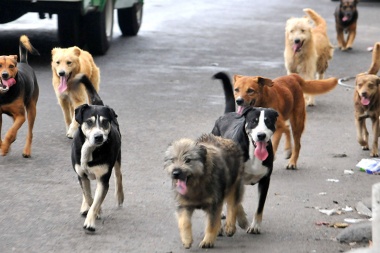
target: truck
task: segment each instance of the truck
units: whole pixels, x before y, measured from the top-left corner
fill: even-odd
[[[92,54],[101,55],[105,54],[109,48],[112,39],[115,9],[117,12],[117,19],[119,27],[123,36],[136,36],[142,23],[143,11],[143,0],[0,0],[0,24],[11,22],[30,12],[34,12],[39,14],[39,18],[44,19],[48,14],[51,19],[53,14],[57,14],[58,26],[58,36],[61,47],[79,46],[83,48],[86,47]]]

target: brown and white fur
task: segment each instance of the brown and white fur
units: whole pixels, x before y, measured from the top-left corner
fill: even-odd
[[[73,87],[72,84],[75,76],[80,73],[86,75],[90,80],[96,91],[99,91],[100,75],[100,70],[96,65],[91,54],[75,46],[68,48],[56,48],[52,49],[52,60],[51,64],[52,68],[52,81],[55,93],[63,113],[66,127],[66,133],[67,137],[72,138],[79,124],[75,121],[74,112],[75,108],[83,104],[89,103],[90,100],[85,88],[82,86]]]
[[[303,9],[310,17],[294,18],[287,19],[285,33],[285,48],[284,52],[285,66],[288,74],[293,73],[298,73],[304,80],[323,79],[328,66],[328,61],[332,59],[334,50],[328,38],[326,21],[312,9]],[[315,98],[310,94],[305,94],[306,105],[311,106],[315,105]],[[310,22],[310,18],[314,21],[315,25],[314,27]]]

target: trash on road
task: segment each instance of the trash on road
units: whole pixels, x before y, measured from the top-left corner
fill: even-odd
[[[355,165],[362,171],[364,171],[369,174],[380,174],[380,159],[378,158],[372,158],[370,159],[362,159]]]

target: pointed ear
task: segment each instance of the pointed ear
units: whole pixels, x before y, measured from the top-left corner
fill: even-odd
[[[235,82],[243,76],[241,75],[235,75],[233,76],[234,82]]]
[[[14,58],[13,59],[17,61],[18,57],[17,55],[9,55]]]
[[[84,104],[80,106],[75,109],[75,120],[80,124],[84,123],[83,122],[83,111],[85,111],[88,107],[89,109],[89,105],[88,104]]]
[[[265,86],[266,85],[270,87],[274,86],[273,85],[273,81],[270,79],[262,77],[259,76],[258,78],[258,82],[261,86]]]

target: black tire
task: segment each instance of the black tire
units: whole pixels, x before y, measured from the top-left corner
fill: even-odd
[[[142,3],[138,3],[133,6],[129,8],[118,9],[118,23],[123,36],[136,36],[140,28],[142,22],[143,12],[143,5]]]
[[[62,13],[58,15],[58,35],[61,47],[67,47],[76,46],[83,47],[85,39],[85,35],[83,31],[83,17],[78,13]]]
[[[101,12],[93,12],[86,15],[85,18],[87,38],[87,45],[89,50],[92,54],[99,55],[104,55],[107,51],[110,45],[112,39],[113,29],[113,17],[114,9],[113,0],[107,0],[105,4],[104,10]]]

